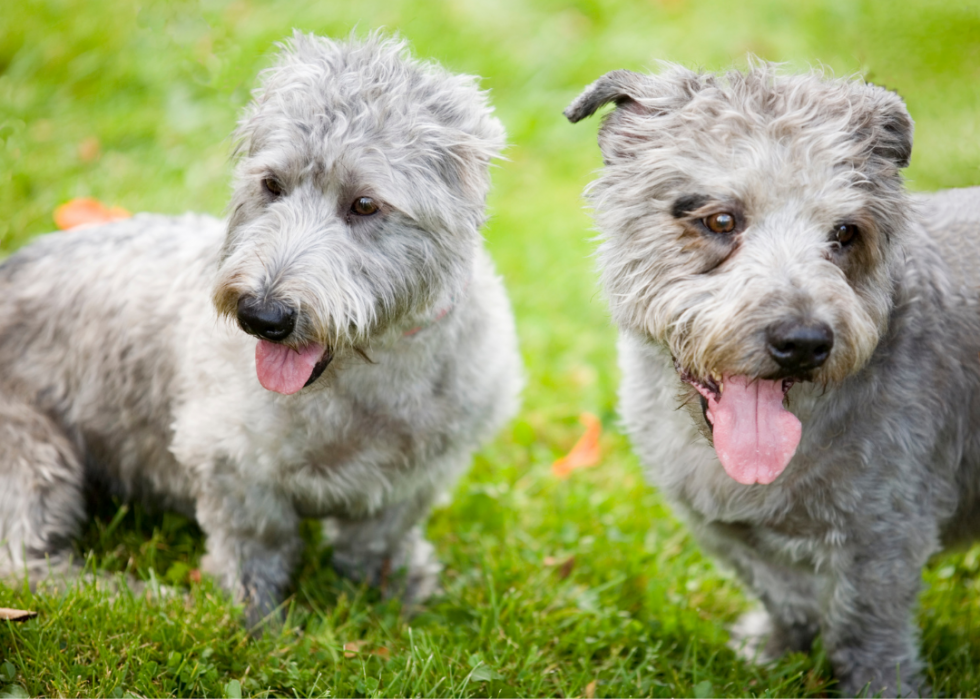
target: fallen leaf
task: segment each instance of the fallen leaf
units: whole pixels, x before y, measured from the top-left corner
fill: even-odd
[[[192,569],[188,574],[188,578],[190,582],[197,584],[201,583],[202,577],[200,569]]]
[[[586,685],[585,690],[585,695],[586,699],[594,699],[597,682],[595,679]]]
[[[0,620],[19,621],[25,621],[34,618],[38,616],[38,612],[34,611],[23,610],[8,608],[0,608]]]
[[[80,160],[84,162],[92,162],[98,159],[101,154],[101,148],[99,140],[93,136],[85,139],[79,144],[77,149]]]
[[[591,467],[597,465],[601,460],[601,451],[599,445],[599,439],[601,435],[601,421],[594,415],[584,411],[580,416],[580,422],[586,427],[585,431],[566,456],[555,461],[552,465],[552,474],[560,478],[566,478],[576,469]]]
[[[377,656],[384,660],[388,660],[390,656],[390,652],[388,648],[384,647],[380,647],[370,651],[370,654]]]
[[[543,560],[543,564],[546,566],[558,566],[558,574],[560,579],[565,579],[569,576],[575,565],[575,557],[571,556],[564,560],[561,560],[552,556],[546,556]]]
[[[128,218],[132,215],[127,211],[119,207],[107,207],[96,199],[88,198],[76,198],[56,208],[54,214],[54,220],[59,230],[67,230],[82,226],[93,225]]]
[[[344,645],[344,658],[353,658],[358,654],[363,646],[367,645],[367,641],[361,640],[356,641],[346,642]]]
[[[575,563],[575,557],[571,556],[559,567],[558,572],[559,578],[564,580],[570,575],[574,567]]]

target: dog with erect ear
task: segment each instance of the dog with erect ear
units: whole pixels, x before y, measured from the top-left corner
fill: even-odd
[[[0,575],[40,580],[54,570],[70,572],[69,545],[83,520],[85,484],[97,484],[120,496],[184,512],[197,520],[208,540],[202,567],[245,604],[249,624],[258,623],[284,600],[301,548],[300,519],[331,518],[334,565],[343,573],[419,603],[436,588],[440,567],[421,529],[431,504],[467,468],[473,454],[515,411],[523,376],[510,304],[481,239],[490,164],[504,145],[504,131],[476,80],[412,58],[403,41],[375,35],[338,41],[296,32],[266,72],[238,127],[237,165],[229,218],[142,215],[106,226],[43,236],[0,264]]]
[[[808,649],[819,632],[843,693],[926,693],[913,615],[924,563],[944,546],[970,540],[980,533],[980,276],[980,188],[911,196],[900,176],[912,156],[913,121],[898,95],[857,78],[831,78],[818,70],[796,75],[760,61],[745,70],[712,75],[665,63],[658,75],[613,71],[589,86],[564,113],[574,123],[611,104],[598,133],[604,168],[587,192],[601,236],[599,262],[612,313],[620,329],[621,413],[652,481],[667,495],[704,549],[732,568],[764,605],[763,623],[742,647],[762,659]]]

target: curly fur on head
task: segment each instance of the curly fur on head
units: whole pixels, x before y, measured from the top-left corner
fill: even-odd
[[[613,101],[617,108],[605,116],[598,137],[606,166],[588,193],[602,237],[599,259],[614,315],[618,323],[666,344],[685,367],[703,378],[729,372],[759,376],[773,373],[774,367],[760,345],[760,330],[786,313],[832,321],[838,341],[832,358],[815,379],[839,381],[865,364],[885,329],[890,301],[894,239],[902,237],[909,207],[898,170],[909,163],[913,123],[897,95],[859,80],[827,80],[820,71],[799,75],[782,73],[776,65],[755,61],[747,73],[706,74],[665,63],[659,76],[616,71],[594,82],[565,112],[575,122]],[[692,230],[705,212],[726,207],[736,211],[745,230],[736,243]],[[842,256],[829,232],[842,221],[859,224],[862,239]]]
[[[297,32],[282,47],[276,63],[261,74],[260,83],[236,130],[238,160],[227,239],[214,300],[220,312],[233,319],[242,294],[276,299],[302,311],[292,343],[315,341],[337,347],[354,344],[394,323],[413,324],[439,300],[458,295],[466,284],[466,263],[478,243],[489,185],[488,165],[504,146],[505,134],[474,77],[453,74],[436,65],[411,59],[405,41],[376,33],[342,42]],[[352,200],[365,194],[383,203],[380,216],[358,219],[350,214]],[[273,195],[266,184],[271,180],[278,193]],[[324,270],[321,275],[309,275],[308,269]]]

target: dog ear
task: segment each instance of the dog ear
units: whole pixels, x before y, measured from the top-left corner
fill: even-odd
[[[657,110],[648,108],[639,101],[650,89],[648,83],[651,78],[626,70],[618,70],[608,73],[591,84],[563,113],[570,122],[575,123],[593,114],[604,105],[615,102],[617,108],[604,117],[597,136],[604,163],[610,165],[616,161],[635,157],[636,149],[647,139],[644,130],[633,118],[641,114],[656,114]]]
[[[875,117],[873,124],[874,131],[872,152],[877,155],[894,163],[900,169],[907,167],[910,163],[913,143],[914,123],[903,101],[899,95],[882,87],[874,86],[874,102],[873,106]]]
[[[491,162],[495,159],[500,158],[505,139],[503,128],[495,117],[486,119],[487,123],[497,128],[479,133],[460,133],[457,142],[447,148],[440,169],[448,182],[453,182],[471,199],[480,201],[482,206],[489,191],[490,184],[489,169]]]
[[[575,123],[593,114],[601,107],[611,102],[615,102],[619,107],[626,105],[636,105],[636,101],[640,95],[644,76],[625,70],[617,70],[606,74],[591,84],[562,112],[570,122]]]
[[[604,162],[608,165],[616,161],[633,159],[640,150],[653,139],[658,128],[651,119],[664,116],[689,104],[714,79],[709,76],[702,76],[678,65],[663,63],[664,71],[656,75],[639,74],[626,70],[619,70],[608,73],[593,83],[563,112],[573,124],[593,114],[605,104],[615,103],[617,108],[605,115],[597,137]]]

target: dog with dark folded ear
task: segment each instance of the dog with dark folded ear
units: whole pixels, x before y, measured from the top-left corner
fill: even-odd
[[[664,492],[704,548],[733,569],[765,606],[764,625],[755,625],[760,660],[806,649],[820,633],[843,693],[926,693],[913,615],[924,563],[944,546],[972,540],[980,528],[980,361],[980,188],[910,196],[900,174],[911,157],[913,122],[899,96],[862,80],[827,78],[818,71],[794,75],[758,61],[745,72],[699,73],[666,63],[658,76],[614,71],[589,86],[564,113],[574,123],[612,103],[598,134],[605,167],[588,191],[601,237],[599,263],[613,316],[620,327],[621,413],[652,482]]]

